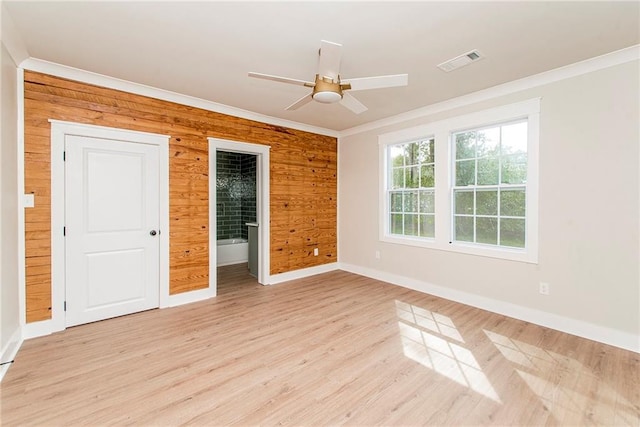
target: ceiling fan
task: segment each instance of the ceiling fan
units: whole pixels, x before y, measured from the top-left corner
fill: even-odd
[[[313,82],[253,72],[248,73],[249,77],[258,78],[313,88],[311,93],[298,100],[286,108],[286,110],[295,110],[314,100],[321,103],[334,103],[338,102],[353,112],[359,114],[367,110],[367,107],[346,91],[354,91],[404,86],[408,85],[408,74],[402,74],[350,79],[341,79],[339,73],[341,58],[341,44],[322,40],[319,55],[318,71]]]

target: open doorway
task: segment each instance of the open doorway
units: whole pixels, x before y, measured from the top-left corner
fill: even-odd
[[[209,138],[209,188],[210,201],[209,205],[210,219],[209,249],[210,261],[210,287],[218,290],[218,267],[239,271],[238,266],[246,266],[246,272],[256,278],[259,283],[265,285],[269,283],[269,147],[257,144],[252,144]]]

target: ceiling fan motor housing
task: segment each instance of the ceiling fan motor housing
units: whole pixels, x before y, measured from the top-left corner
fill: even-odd
[[[316,75],[315,83],[312,95],[313,99],[322,103],[334,103],[340,101],[343,96],[343,89],[349,89],[351,85],[341,85],[339,81],[339,76],[337,82],[334,82],[330,77],[321,77]]]

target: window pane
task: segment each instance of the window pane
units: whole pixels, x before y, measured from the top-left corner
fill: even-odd
[[[421,166],[421,181],[420,186],[426,188],[434,187],[435,183],[435,176],[434,165],[428,165],[426,166]]]
[[[452,134],[451,149],[455,151],[454,169],[451,176],[454,181],[452,214],[454,237],[455,241],[472,242],[485,245],[498,245],[518,248],[525,246],[526,201],[528,125],[525,119],[517,122],[491,125]]]
[[[420,191],[420,198],[419,209],[420,213],[434,213],[434,191]]]
[[[418,164],[419,155],[418,154],[418,143],[409,143],[404,145],[405,149],[405,165],[409,166],[410,165],[414,165]]]
[[[495,128],[485,129],[477,132],[477,157],[494,156],[499,156],[500,128],[495,126]]]
[[[476,241],[479,243],[490,244],[497,245],[497,218],[476,218]]]
[[[475,132],[464,132],[455,134],[456,148],[456,159],[467,159],[475,157]]]
[[[513,155],[502,157],[502,175],[501,182],[507,184],[521,184],[526,183],[527,177],[527,158],[526,154],[521,154],[519,155]]]
[[[418,236],[418,215],[412,214],[406,214],[404,217],[404,235]]]
[[[392,171],[392,179],[391,188],[395,189],[396,188],[404,188],[404,169],[402,168],[394,168]]]
[[[491,157],[493,158],[478,159],[478,176],[477,185],[498,185],[499,161],[497,157]]]
[[[475,185],[475,160],[465,160],[463,161],[456,161],[455,168],[456,166],[456,186],[460,186]]]
[[[405,169],[405,188],[415,188],[419,187],[419,167],[413,166],[414,167],[409,167]]]
[[[403,234],[403,215],[401,214],[392,214],[391,217],[390,232],[393,234]]]
[[[477,191],[476,196],[476,214],[481,215],[498,215],[497,202],[497,190],[492,190],[490,191]]]
[[[433,215],[420,215],[420,236],[425,237],[429,237],[433,238],[435,235],[435,220]]]
[[[388,195],[389,199],[389,230],[391,234],[410,236],[433,237],[434,233],[434,204],[435,158],[434,154],[435,144],[434,137],[414,142],[394,145],[388,147],[389,173]],[[426,191],[418,191],[422,188],[430,189]]]
[[[464,217],[454,216],[455,226],[455,240],[460,241],[464,241],[473,242],[473,227],[474,217]]]
[[[527,122],[518,123],[507,125],[502,127],[502,149],[501,151],[502,155],[520,153],[527,153]]]
[[[429,140],[421,141],[419,144],[419,159],[420,163],[435,163],[434,146],[434,139]]]
[[[474,212],[474,196],[473,191],[455,191],[455,214],[465,214],[472,215]]]
[[[404,212],[410,212],[417,213],[418,211],[418,192],[405,192],[404,195]]]
[[[501,197],[500,204],[500,212],[501,216],[514,216],[525,217],[525,208],[526,194],[524,189],[520,190],[514,190],[501,190],[500,197]]]
[[[402,145],[394,145],[389,147],[389,154],[390,162],[391,166],[395,167],[404,165],[404,150]]]
[[[390,195],[390,211],[393,212],[402,212],[402,208],[403,204],[402,203],[402,192],[391,192]]]
[[[523,248],[525,245],[525,219],[501,219],[500,224],[500,245]]]

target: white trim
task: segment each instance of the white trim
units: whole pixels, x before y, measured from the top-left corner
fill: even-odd
[[[216,267],[231,266],[229,265],[246,264],[248,261],[248,259],[243,259],[245,260],[236,260],[227,262],[217,263],[216,262]]]
[[[209,289],[213,289],[213,295],[217,297],[217,151],[211,140],[208,140],[208,144],[209,176],[208,180],[209,186],[209,226],[208,233],[209,255]]]
[[[341,263],[341,269],[345,271],[390,283],[396,285],[478,308],[563,332],[635,352],[640,354],[640,336],[630,333],[547,312],[485,297],[437,285],[411,278],[364,267]]]
[[[38,321],[25,324],[22,331],[23,339],[26,340],[33,338],[49,335],[60,330],[55,328],[56,326],[53,320],[49,319],[49,320]]]
[[[19,64],[22,68],[34,71],[117,90],[171,102],[246,119],[328,136],[337,137],[338,131],[265,115],[199,98],[124,80],[51,62],[31,57]]]
[[[205,300],[212,298],[216,296],[216,288],[207,287],[207,288],[191,291],[184,292],[168,296],[167,305],[164,307],[173,307]]]
[[[21,327],[18,327],[12,335],[10,339],[4,347],[0,352],[0,363],[8,362],[14,360],[23,342],[22,333]],[[0,383],[8,370],[12,364],[5,364],[0,366]]]
[[[319,274],[326,273],[332,271],[339,270],[341,265],[337,262],[333,262],[333,263],[316,266],[292,271],[278,274],[271,276],[271,280],[269,284],[272,285],[293,280],[300,279]]]
[[[233,141],[209,137],[209,247],[210,269],[210,284],[215,290],[217,273],[216,267],[217,249],[216,186],[216,174],[217,150],[229,151],[239,153],[253,154],[258,157],[256,167],[256,190],[259,194],[257,198],[257,217],[256,221],[259,225],[258,252],[258,282],[264,285],[270,284],[270,157],[270,146],[250,143]]]
[[[48,119],[50,124],[59,126],[60,129],[65,131],[63,135],[93,136],[111,139],[116,139],[130,137],[134,138],[132,141],[149,144],[158,145],[168,144],[170,136],[168,135],[118,128],[96,125],[73,122],[52,119]],[[89,132],[87,135],[81,132]]]
[[[336,258],[337,262],[340,262],[340,254],[342,253],[340,235],[340,213],[341,187],[341,183],[340,174],[341,168],[340,143],[341,145],[340,139],[337,139],[336,144],[336,157],[337,155],[336,163],[336,238],[337,256]]]
[[[341,138],[405,122],[410,120],[422,118],[437,113],[446,111],[484,101],[537,87],[600,70],[640,59],[640,45],[635,45],[630,47],[592,58],[562,67],[512,81],[475,92],[426,106],[397,115],[350,128],[340,131],[338,137]]]
[[[65,139],[67,135],[85,136],[128,141],[155,145],[159,146],[159,178],[160,182],[159,209],[160,226],[159,283],[160,289],[159,306],[164,307],[168,305],[169,281],[169,221],[168,152],[169,136],[114,128],[54,120],[48,120],[51,124],[51,323],[49,327],[51,332],[64,330],[66,326],[64,309],[65,293],[65,240],[61,231],[65,224],[65,168],[63,158],[65,147]]]
[[[19,197],[18,212],[18,240],[17,244],[18,258],[18,283],[19,289],[18,295],[19,307],[20,325],[24,326],[26,323],[26,287],[25,226],[24,197],[20,196],[24,194],[25,189],[24,184],[24,168],[25,158],[24,151],[25,147],[24,142],[24,70],[18,67],[17,72],[17,88],[18,92],[17,97],[17,115],[18,119],[17,128],[17,189]]]
[[[170,305],[170,285],[169,281],[170,277],[170,232],[169,209],[170,190],[169,187],[169,136],[161,136],[164,138],[158,146],[159,152],[159,221],[159,282],[160,286],[159,293],[159,308],[164,308]]]
[[[509,260],[532,263],[538,263],[538,148],[540,97],[454,117],[440,121],[383,134],[378,136],[379,150],[379,240],[385,242]],[[457,130],[498,123],[521,118],[528,118],[528,155],[526,241],[526,250],[493,247],[488,245],[467,244],[460,242],[451,242],[452,231],[451,194],[452,185],[451,178],[451,151],[450,134]],[[436,172],[435,203],[436,231],[434,239],[393,236],[389,234],[387,186],[387,149],[389,145],[418,140],[431,137],[435,138]]]
[[[233,116],[333,137],[341,138],[396,124],[479,102],[540,86],[607,68],[640,59],[640,45],[635,45],[626,48],[555,69],[509,82],[423,107],[404,113],[339,131],[268,116],[198,98],[156,88],[79,69],[31,57],[18,63],[21,68],[140,95],[177,103]]]

